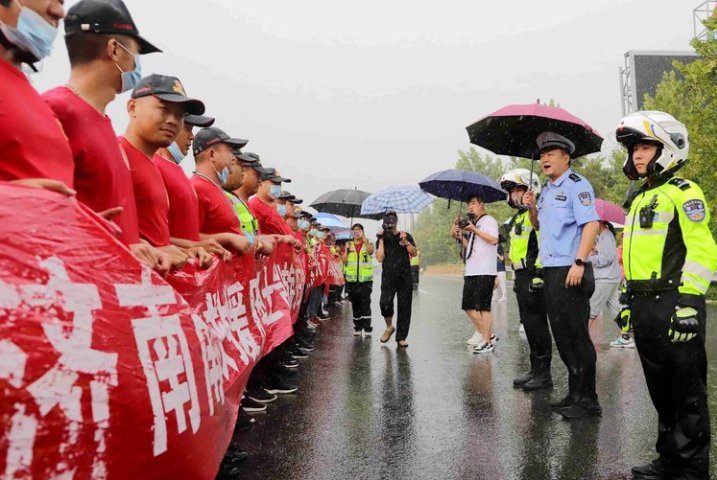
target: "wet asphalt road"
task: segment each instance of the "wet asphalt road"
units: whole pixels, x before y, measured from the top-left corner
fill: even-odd
[[[565,479],[630,479],[629,467],[652,460],[656,435],[656,417],[649,398],[636,350],[611,348],[608,343],[618,336],[613,322],[597,320],[592,332],[598,355],[597,389],[603,409],[603,418],[568,422],[550,411],[548,401],[561,399],[567,390],[567,373],[554,348],[553,390],[528,394],[512,388],[512,379],[527,368],[528,343],[518,331],[517,305],[510,289],[507,303],[493,303],[495,333],[500,337],[493,355],[474,355],[464,342],[473,332],[460,307],[462,278],[424,276],[415,298],[408,350],[398,350],[393,339],[386,346],[378,342],[384,326],[378,307],[378,285],[374,285],[373,306],[375,335],[371,338],[353,337],[349,303],[332,310],[332,319],[322,325],[312,357],[302,361],[298,393],[281,397],[264,413],[256,415],[255,427],[238,438],[250,455],[237,478],[246,480],[353,479]],[[713,433],[717,431],[715,373],[715,330],[707,328]],[[711,473],[717,473],[717,455],[713,445]],[[717,310],[711,305],[708,318],[717,318]]]

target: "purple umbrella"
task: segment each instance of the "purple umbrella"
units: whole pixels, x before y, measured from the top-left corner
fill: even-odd
[[[575,144],[576,150],[572,156],[574,158],[600,151],[603,139],[584,121],[561,108],[548,106],[536,103],[524,105],[509,105],[489,115],[466,128],[468,132],[471,143],[478,145],[500,155],[506,155],[534,159],[538,156],[536,139],[541,132],[551,131],[567,137]]]
[[[595,203],[595,207],[600,220],[610,222],[622,226],[625,224],[625,214],[622,208],[612,202],[600,199],[596,199]]]

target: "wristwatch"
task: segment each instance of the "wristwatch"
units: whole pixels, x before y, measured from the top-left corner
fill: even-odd
[[[576,266],[585,266],[586,262],[585,262],[579,258],[576,258],[574,262]]]

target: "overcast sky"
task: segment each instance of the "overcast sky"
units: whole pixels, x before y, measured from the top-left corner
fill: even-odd
[[[176,75],[182,80],[190,96],[202,99],[219,126],[231,135],[251,139],[246,149],[260,154],[265,165],[277,167],[294,181],[288,189],[310,201],[329,189],[357,187],[371,192],[390,185],[415,183],[435,171],[453,167],[459,150],[469,148],[465,126],[507,104],[555,99],[565,108],[588,122],[605,136],[611,134],[621,115],[618,69],[627,50],[688,50],[693,31],[692,11],[702,0],[598,0],[590,2],[570,0],[459,1],[419,2],[404,0],[367,0],[358,3],[323,0],[250,2],[231,0],[125,0],[143,36],[162,48],[165,53],[142,56],[143,72]],[[53,54],[33,80],[40,92],[66,82],[69,70],[63,41],[58,39]],[[121,95],[108,109],[117,131],[123,133],[127,120],[124,107],[129,94]]]

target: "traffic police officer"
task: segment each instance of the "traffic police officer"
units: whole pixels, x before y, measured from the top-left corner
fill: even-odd
[[[522,197],[529,189],[539,195],[540,185],[537,175],[532,175],[528,169],[516,168],[503,175],[500,180],[501,187],[509,193],[508,202],[511,207],[519,211],[510,219],[510,240],[509,257],[515,277],[514,290],[516,295],[521,323],[523,324],[530,348],[530,372],[513,380],[514,386],[529,391],[549,388],[553,385],[550,370],[552,351],[552,341],[545,309],[542,285],[542,266],[538,257],[539,249],[539,233],[531,224],[528,210],[523,204]]]
[[[371,335],[373,329],[371,325],[371,297],[373,281],[373,259],[374,245],[366,239],[364,228],[359,222],[351,226],[354,240],[347,242],[343,258],[347,292],[352,306],[354,327],[354,335]]]
[[[622,170],[631,180],[646,179],[634,198],[625,224],[623,257],[626,281],[623,309],[616,320],[623,331],[629,331],[631,323],[651,398],[658,413],[658,436],[656,447],[659,458],[648,465],[633,468],[633,477],[644,479],[707,479],[709,475],[710,428],[706,388],[707,362],[705,347],[705,295],[717,265],[717,247],[708,227],[710,216],[702,190],[694,182],[673,176],[687,161],[688,149],[687,128],[670,115],[662,112],[647,111],[630,114],[621,121],[616,133],[617,140],[629,150]]]
[[[545,306],[558,351],[568,370],[569,392],[564,399],[550,406],[562,415],[566,420],[601,415],[601,408],[598,402],[595,385],[596,365],[596,353],[589,334],[588,325],[590,309],[589,300],[594,290],[594,279],[591,264],[586,261],[595,241],[599,224],[594,202],[593,188],[585,178],[573,172],[570,167],[570,156],[575,150],[574,144],[567,138],[552,132],[544,132],[537,137],[536,141],[540,154],[540,167],[549,180],[544,184],[541,195],[535,208],[535,193],[530,191],[525,194],[524,202],[530,209],[531,223],[541,231],[540,257],[543,268]]]

